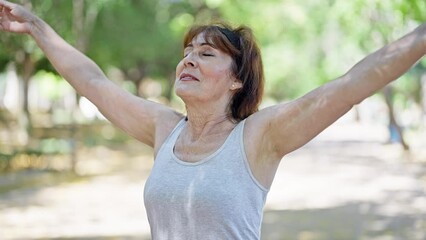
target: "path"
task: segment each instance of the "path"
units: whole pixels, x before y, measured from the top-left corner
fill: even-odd
[[[421,240],[426,239],[426,155],[405,156],[397,145],[382,145],[385,139],[386,130],[376,126],[364,126],[342,123],[331,127],[313,141],[299,150],[287,156],[281,164],[267,201],[262,229],[263,240],[333,240],[359,239],[392,240],[402,239]],[[149,239],[149,229],[143,204],[143,185],[151,166],[151,158],[140,154],[139,145],[135,145],[130,154],[100,148],[91,158],[96,159],[117,159],[107,162],[114,172],[91,178],[85,178],[70,183],[52,184],[42,187],[12,190],[0,196],[0,239]],[[85,169],[99,170],[99,163],[88,158]],[[1,177],[1,182],[14,181],[13,177]],[[424,154],[420,149],[417,153]]]

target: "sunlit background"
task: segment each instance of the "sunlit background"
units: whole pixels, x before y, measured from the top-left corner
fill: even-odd
[[[72,0],[16,1],[22,3],[48,22],[58,33],[101,66],[110,79],[134,94],[181,109],[183,103],[173,94],[174,69],[182,54],[181,40],[186,30],[192,25],[224,20],[234,25],[244,24],[252,28],[261,46],[267,83],[262,107],[296,98],[324,83],[341,75],[364,56],[413,29],[426,19],[426,0],[353,0],[349,1],[289,0],[142,0]],[[30,37],[0,32],[0,239],[149,239],[149,228],[143,203],[143,187],[153,162],[152,150],[110,125],[90,102],[78,95],[53,69]],[[341,119],[307,145],[283,159],[267,200],[262,228],[262,239],[321,240],[371,239],[378,240],[426,240],[426,59],[423,59],[399,80],[355,107]]]

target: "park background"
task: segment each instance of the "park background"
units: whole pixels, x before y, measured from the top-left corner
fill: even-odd
[[[47,22],[65,39],[100,65],[110,79],[133,94],[183,110],[183,104],[173,93],[174,70],[182,55],[182,37],[191,25],[224,20],[234,25],[244,24],[252,28],[262,50],[266,80],[265,96],[262,107],[293,99],[343,74],[365,55],[410,31],[426,19],[426,2],[422,0],[353,0],[349,1],[289,0],[95,0],[21,0],[16,2],[24,4]],[[143,186],[152,164],[152,150],[110,125],[91,103],[77,94],[55,71],[30,37],[2,32],[0,36],[0,239],[149,239],[149,229],[143,204]],[[426,58],[397,81],[355,107],[341,119],[307,145],[286,157],[281,164],[267,201],[262,229],[262,239],[295,239],[299,240],[364,239],[384,240],[409,239],[426,239]]]

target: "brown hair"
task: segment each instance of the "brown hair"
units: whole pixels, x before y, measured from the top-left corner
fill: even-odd
[[[260,51],[253,36],[251,29],[245,26],[241,26],[233,29],[228,25],[224,23],[217,24],[193,26],[186,34],[183,42],[184,48],[191,43],[194,38],[201,33],[205,33],[205,40],[213,44],[220,50],[230,55],[233,59],[232,72],[236,78],[242,82],[242,87],[236,91],[230,102],[228,109],[228,114],[233,120],[241,121],[257,111],[262,98],[264,85],[264,77],[263,68]]]

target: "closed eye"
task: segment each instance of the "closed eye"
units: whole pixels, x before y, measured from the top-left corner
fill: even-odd
[[[213,54],[205,53],[201,54],[204,56],[210,56],[208,57],[215,56]]]

